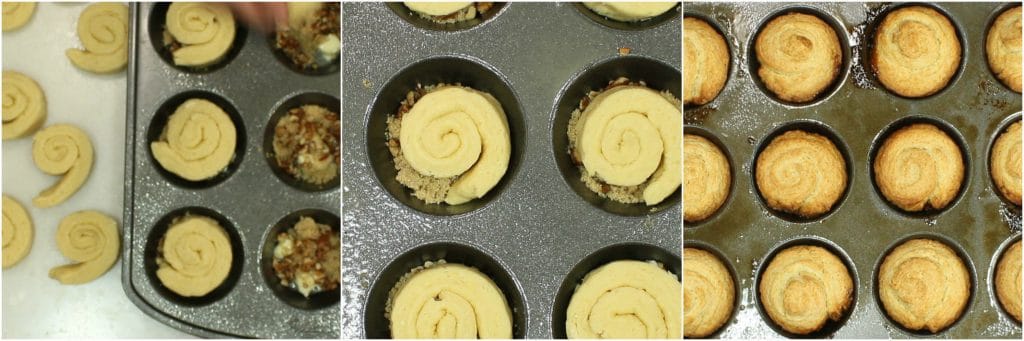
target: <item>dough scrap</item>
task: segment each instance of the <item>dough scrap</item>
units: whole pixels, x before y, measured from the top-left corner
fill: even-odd
[[[630,22],[646,20],[662,14],[676,7],[677,2],[584,2],[585,6],[599,15],[615,20],[625,22]]]
[[[200,181],[213,177],[225,169],[234,156],[237,134],[234,124],[226,112],[214,103],[204,99],[190,99],[178,106],[170,117],[159,140],[151,143],[150,147],[154,157],[163,168],[187,180]]]
[[[177,42],[183,46],[172,51],[173,58],[175,65],[198,67],[207,66],[217,62],[223,58],[232,45],[236,32],[236,27],[232,12],[225,4],[215,3],[175,2],[169,6],[166,17],[166,32]]]
[[[4,269],[9,268],[15,265],[28,254],[31,249],[34,231],[30,215],[21,204],[14,199],[6,195],[3,195],[2,204],[3,219],[2,224],[2,237],[3,241],[2,256],[2,266]]]
[[[16,71],[2,71],[2,78],[3,82],[2,87],[3,98],[2,117],[3,127],[2,140],[21,138],[35,132],[46,119],[46,99],[39,85],[29,77]]]
[[[36,4],[35,2],[3,2],[2,7],[2,31],[6,32],[15,30],[25,25],[32,18]]]
[[[221,285],[228,276],[232,266],[233,252],[229,236],[216,220],[203,216],[185,216],[171,223],[160,244],[157,262],[158,266],[157,277],[165,287],[182,296],[189,297],[200,297],[208,294]]]
[[[120,239],[120,232],[114,219],[100,212],[91,210],[86,210],[73,213],[62,219],[57,230],[56,240],[58,248],[65,257],[71,259],[77,263],[60,266],[51,269],[49,273],[50,277],[65,285],[87,283],[99,277],[108,271],[116,262],[121,250]]]
[[[422,269],[408,274],[393,290],[389,299],[389,318],[392,337],[398,339],[421,338],[512,338],[512,323],[511,310],[500,288],[486,275],[476,269],[460,264],[442,262],[431,264]]]
[[[33,138],[32,156],[35,164],[43,172],[52,175],[64,175],[61,179],[54,185],[40,192],[33,200],[33,205],[40,208],[52,207],[63,202],[78,191],[90,175],[94,157],[91,141],[84,131],[72,125],[66,124],[55,124],[40,130]]]
[[[99,2],[88,6],[80,15],[77,26],[77,34],[85,50],[73,49],[66,50],[66,54],[70,61],[78,68],[95,73],[113,73],[121,70],[127,65],[128,7],[120,3]]]
[[[654,263],[631,260],[619,260],[604,265],[587,274],[571,298],[566,313],[566,331],[568,339],[587,338],[633,339],[641,338],[679,339],[681,331],[681,283],[677,277]]]

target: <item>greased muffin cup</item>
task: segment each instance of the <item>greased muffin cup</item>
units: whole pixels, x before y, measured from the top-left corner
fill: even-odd
[[[855,300],[843,321],[814,335],[827,338],[898,338],[921,337],[968,338],[1021,338],[1021,324],[1006,315],[995,299],[987,270],[994,267],[1004,241],[1018,237],[1021,226],[1020,208],[1002,197],[989,174],[989,159],[992,142],[1011,123],[1020,119],[1021,95],[1004,86],[990,71],[984,56],[985,33],[993,19],[1012,4],[988,3],[926,3],[948,16],[963,40],[963,63],[944,89],[928,97],[912,99],[894,95],[878,82],[869,63],[873,28],[889,10],[905,4],[861,3],[684,3],[685,14],[709,18],[720,25],[733,53],[733,74],[719,96],[706,105],[684,109],[685,125],[699,128],[718,138],[734,165],[733,195],[711,219],[684,227],[684,244],[706,245],[718,250],[738,275],[738,314],[713,336],[725,338],[773,338],[791,335],[777,328],[756,302],[757,280],[766,257],[788,241],[815,239],[839,248],[854,275]],[[837,33],[842,44],[850,46],[849,71],[837,74],[840,79],[830,94],[813,102],[799,106],[781,102],[761,90],[750,62],[753,37],[773,14],[790,8],[801,8],[833,18],[843,31]],[[832,132],[841,151],[848,156],[848,191],[829,213],[813,220],[795,219],[773,212],[759,199],[752,168],[763,142],[792,122],[819,122]],[[972,297],[959,320],[937,333],[906,330],[885,314],[875,291],[878,265],[896,242],[915,237],[936,238],[949,244],[962,256],[972,279]],[[903,212],[887,202],[873,183],[872,152],[879,149],[891,127],[913,122],[934,122],[956,142],[966,160],[962,189],[946,208],[918,213]]]
[[[268,125],[275,124],[275,110],[296,104],[319,104],[338,111],[340,74],[336,69],[324,75],[308,75],[295,72],[279,61],[263,35],[239,29],[226,57],[214,65],[202,69],[180,68],[170,63],[160,38],[168,3],[131,4],[131,43],[129,53],[125,164],[124,252],[122,260],[122,281],[128,298],[146,314],[177,329],[202,337],[335,338],[340,336],[339,291],[305,298],[295,290],[285,288],[265,277],[265,269],[271,269],[272,257],[265,257],[265,247],[274,248],[277,231],[292,226],[277,226],[295,214],[310,216],[319,223],[338,227],[340,188],[337,181],[331,186],[310,190],[279,177],[264,156],[270,143],[264,141]],[[189,181],[164,170],[151,155],[150,143],[159,137],[170,113],[182,102],[190,98],[203,98],[212,101],[229,114],[237,133],[235,154],[226,170],[205,181]],[[157,249],[170,222],[186,214],[207,216],[217,221],[229,237],[232,247],[232,266],[226,280],[209,294],[199,297],[182,297],[165,288],[155,274]]]

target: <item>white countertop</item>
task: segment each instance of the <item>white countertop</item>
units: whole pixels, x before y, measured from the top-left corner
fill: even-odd
[[[14,70],[26,74],[40,84],[47,101],[47,117],[44,126],[60,123],[71,123],[81,128],[90,136],[95,152],[95,160],[91,174],[81,189],[67,201],[53,208],[41,209],[31,206],[31,199],[59,178],[38,171],[31,159],[31,137],[2,142],[2,191],[24,205],[31,216],[35,232],[31,251],[20,263],[2,272],[2,338],[56,337],[73,338],[181,338],[190,336],[151,319],[129,301],[122,288],[120,259],[107,273],[92,282],[80,285],[66,286],[48,277],[49,268],[69,263],[57,249],[54,235],[59,221],[72,212],[89,209],[98,210],[115,218],[120,224],[122,216],[126,89],[126,72],[100,76],[82,71],[74,67],[65,56],[65,49],[81,47],[75,32],[78,15],[88,4],[83,3],[65,4],[42,3],[38,5],[32,19],[19,30],[3,33],[2,70]]]

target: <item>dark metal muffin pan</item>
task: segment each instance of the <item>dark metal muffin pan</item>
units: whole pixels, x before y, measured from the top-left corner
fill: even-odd
[[[792,335],[782,334],[762,312],[756,299],[756,281],[763,263],[783,242],[808,239],[835,246],[846,254],[857,284],[849,318],[816,336],[828,338],[903,338],[929,336],[948,338],[1021,338],[1021,325],[1006,316],[991,294],[991,272],[1002,246],[1008,239],[1019,238],[1020,208],[1001,199],[989,176],[988,151],[994,138],[1007,126],[1008,117],[1021,111],[1021,96],[1001,84],[990,71],[984,54],[984,41],[988,25],[1008,5],[993,3],[929,3],[948,15],[963,37],[963,65],[946,89],[926,98],[912,99],[893,95],[877,81],[867,60],[872,29],[882,18],[879,13],[899,4],[873,3],[684,3],[685,14],[708,19],[723,31],[732,54],[730,78],[720,95],[708,104],[684,108],[686,131],[711,136],[728,154],[733,172],[732,194],[717,214],[704,221],[684,224],[684,243],[717,250],[739,276],[738,312],[712,337],[731,338],[772,338]],[[760,201],[753,177],[754,161],[767,136],[780,127],[797,122],[818,122],[830,128],[841,143],[836,146],[847,150],[850,173],[848,193],[829,214],[809,221],[792,220],[775,214]],[[807,105],[794,105],[777,101],[753,79],[750,43],[766,17],[788,8],[819,12],[841,23],[840,39],[849,39],[850,71],[839,71],[839,85],[835,92]],[[875,282],[877,265],[895,243],[915,235],[945,241],[960,253],[972,276],[972,297],[960,321],[934,335],[905,330],[890,320],[877,299]],[[910,215],[895,208],[877,191],[872,178],[870,158],[890,124],[910,116],[910,120],[938,120],[962,146],[967,167],[961,195],[945,209]]]
[[[130,300],[151,317],[180,330],[204,337],[311,338],[338,338],[340,334],[339,307],[340,289],[312,296],[308,300],[275,282],[267,252],[276,244],[276,232],[295,222],[298,214],[309,214],[319,222],[339,228],[340,181],[321,187],[304,186],[275,169],[268,133],[283,111],[300,104],[319,104],[339,113],[340,73],[313,76],[298,72],[275,57],[266,37],[253,31],[238,38],[229,58],[213,67],[202,69],[184,69],[170,65],[163,55],[159,33],[167,3],[131,4],[131,41],[129,53],[125,164],[123,286]],[[234,159],[226,171],[211,180],[196,183],[187,181],[163,170],[151,155],[149,145],[161,132],[168,116],[181,101],[193,97],[209,98],[227,111],[236,125],[238,144]],[[209,295],[198,298],[184,298],[163,287],[155,275],[156,248],[170,221],[186,212],[210,216],[219,221],[231,237],[233,252],[233,268],[224,284]]]
[[[478,267],[498,283],[514,311],[513,336],[531,338],[558,336],[553,327],[557,295],[561,287],[573,286],[570,274],[588,271],[598,264],[586,261],[606,247],[630,242],[637,251],[612,254],[619,259],[638,257],[672,263],[665,266],[677,274],[681,242],[679,193],[671,203],[653,212],[643,204],[623,208],[619,213],[610,212],[578,194],[559,160],[565,153],[565,104],[575,108],[585,91],[601,88],[619,75],[634,76],[655,88],[680,95],[681,23],[679,8],[667,23],[642,30],[623,30],[607,27],[585,17],[570,3],[509,3],[482,23],[465,29],[441,30],[426,28],[408,21],[388,3],[345,3],[343,70],[344,75],[343,156],[343,291],[342,329],[344,338],[390,337],[382,306],[398,277],[426,261],[444,258]],[[509,121],[513,151],[510,165],[502,182],[482,198],[462,206],[426,205],[394,180],[394,165],[384,140],[385,117],[398,111],[399,103],[418,82],[427,85],[456,82],[492,93],[502,104]],[[602,65],[608,65],[606,75],[580,76]],[[668,74],[652,75],[664,65],[670,65]],[[621,47],[631,48],[630,57],[619,57]]]

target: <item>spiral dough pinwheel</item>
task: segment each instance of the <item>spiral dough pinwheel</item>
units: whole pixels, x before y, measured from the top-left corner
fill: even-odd
[[[766,87],[783,100],[795,102],[805,102],[814,98],[832,82],[838,72],[842,57],[841,47],[835,31],[824,21],[813,15],[798,13],[791,13],[772,19],[757,36],[756,49],[757,58],[761,65],[757,72]]]
[[[683,267],[684,337],[705,337],[719,329],[729,318],[734,308],[735,292],[735,286],[732,276],[720,260],[710,252],[694,248],[685,248]]]
[[[511,311],[503,293],[492,280],[476,269],[459,264],[439,262],[407,274],[393,290],[389,299],[389,315],[392,338],[399,339],[424,338],[482,338],[501,338],[508,339],[512,337],[512,324]]]
[[[13,71],[2,71],[2,78],[3,82],[2,87],[3,98],[2,117],[2,138],[5,140],[23,137],[36,131],[46,119],[46,102],[43,92],[35,81],[21,73]]]
[[[19,28],[26,24],[33,15],[36,4],[33,2],[3,2],[2,7],[2,32],[11,31]]]
[[[832,141],[824,136],[799,130],[792,130],[775,137],[763,151],[758,155],[756,165],[756,185],[768,205],[774,209],[798,215],[807,218],[816,217],[829,211],[839,199],[847,184],[846,164],[844,159]]]
[[[873,165],[876,183],[883,195],[894,205],[906,211],[916,212],[927,209],[941,209],[947,206],[957,194],[964,176],[964,167],[960,149],[948,135],[932,124],[917,123],[900,129],[890,135],[879,150]]]
[[[58,248],[64,256],[78,263],[56,267],[50,270],[49,276],[63,284],[80,284],[89,282],[99,277],[111,268],[116,261],[121,250],[120,243],[120,232],[114,219],[102,213],[95,211],[87,210],[73,213],[62,219],[58,227],[56,238]]]
[[[54,206],[63,202],[79,190],[90,174],[93,162],[93,148],[89,138],[83,131],[74,126],[66,124],[56,124],[40,130],[33,138],[32,154],[34,162],[39,169],[48,174],[63,176],[57,183],[41,192],[33,199],[33,203],[36,207],[45,208]]]
[[[192,181],[200,181],[213,177],[225,169],[234,156],[237,134],[236,129],[230,117],[214,103],[204,99],[189,99],[180,105],[170,117],[159,140],[151,143],[150,147],[154,157],[163,168],[185,179]]]
[[[944,88],[957,70],[961,57],[961,46],[954,27],[943,14],[931,8],[923,6],[909,6],[890,12],[876,29],[875,42],[872,59],[878,78],[885,87],[902,96],[909,97],[921,97],[930,95]]]
[[[128,9],[124,4],[116,3],[101,3],[90,4],[82,13],[78,21],[77,32],[85,50],[69,49],[65,53],[74,65],[84,70],[97,73],[109,73],[119,71],[127,65]]]
[[[169,6],[166,17],[166,29],[173,41],[182,45],[172,51],[173,58],[175,65],[198,67],[207,66],[220,60],[227,52],[231,46],[236,34],[235,22],[231,10],[224,4],[210,3],[175,2]]]
[[[1016,204],[1021,206],[1022,198],[1022,125],[1020,120],[1011,125],[998,137],[993,145],[991,153],[990,165],[991,175],[998,189],[1003,195],[1007,199]]]
[[[621,260],[606,264],[588,273],[571,297],[566,313],[566,332],[568,338],[607,338],[618,339],[641,338],[679,338],[681,331],[680,321],[681,309],[681,283],[677,277],[654,263],[631,260]]]
[[[701,19],[686,17],[684,21],[684,88],[684,103],[700,105],[708,102],[715,98],[724,86],[728,75],[730,60],[730,54],[724,39],[716,29]]]
[[[886,312],[892,319],[911,330],[921,330],[926,329],[934,333],[943,330],[957,320],[966,306],[971,290],[971,284],[968,271],[962,260],[951,248],[940,242],[929,239],[912,239],[898,246],[887,255],[880,266],[877,280],[879,297]]]
[[[796,245],[777,253],[761,276],[759,288],[760,300],[768,316],[786,331],[797,334],[807,334],[819,330],[829,320],[838,321],[852,302],[853,282],[844,263],[832,253],[822,247],[805,245]]]
[[[731,183],[731,173],[729,162],[723,153],[714,143],[703,137],[691,134],[685,134],[683,146],[684,152],[684,219],[688,222],[704,220],[718,210],[725,201],[728,195]]]
[[[173,292],[186,297],[200,297],[209,293],[221,285],[228,276],[232,266],[233,254],[230,239],[226,231],[214,219],[203,216],[185,216],[174,220],[160,242],[157,261],[158,267],[156,274],[161,283]]]
[[[1022,316],[1022,247],[1020,239],[1008,248],[1004,252],[999,261],[995,273],[995,287],[998,300],[1008,314],[1012,316],[1020,323]]]
[[[31,219],[28,213],[20,203],[6,195],[3,195],[2,204],[3,219],[2,224],[2,238],[3,242],[2,255],[2,267],[6,269],[13,266],[26,256],[31,249],[33,238],[33,227]]]
[[[986,54],[990,68],[1003,83],[1018,93],[1022,92],[1022,71],[1021,67],[1023,42],[1022,41],[1022,10],[1020,5],[1001,13],[993,23],[988,32],[986,40]]]

